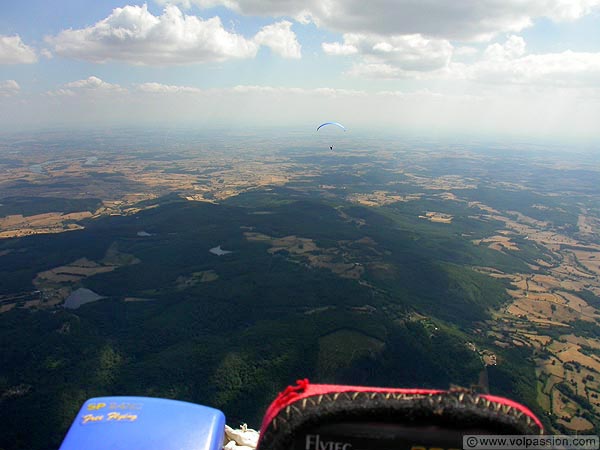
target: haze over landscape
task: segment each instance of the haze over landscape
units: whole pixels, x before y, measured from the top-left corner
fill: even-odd
[[[286,385],[305,376],[316,382],[443,388],[458,386],[509,397],[530,406],[550,433],[593,434],[600,427],[600,0],[422,2],[418,1],[326,1],[186,0],[137,2],[61,0],[52,4],[38,0],[0,5],[0,377],[0,449],[56,449],[83,401],[97,395],[140,395],[181,399],[223,409],[230,425],[258,425],[268,403]],[[335,126],[315,130],[324,121],[342,122],[347,131]]]
[[[457,134],[559,136],[582,139],[598,138],[600,59],[598,0],[478,1],[447,2],[391,1],[370,2],[368,9],[362,2],[352,0],[320,2],[229,0],[187,0],[138,2],[61,0],[51,6],[39,0],[25,3],[3,2],[0,23],[0,126],[6,130],[47,126],[134,125],[138,124],[199,126],[231,124],[307,127],[331,117],[355,128],[393,127],[408,131]]]

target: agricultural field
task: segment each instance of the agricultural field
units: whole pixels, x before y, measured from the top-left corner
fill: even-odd
[[[324,382],[443,388],[458,386],[514,398],[534,410],[550,432],[589,433],[600,425],[600,219],[597,165],[584,159],[576,169],[564,167],[558,154],[429,145],[425,148],[386,141],[327,154],[296,142],[237,140],[226,149],[207,137],[193,135],[176,150],[164,150],[149,140],[118,144],[129,151],[112,151],[110,146],[75,149],[66,144],[53,155],[14,142],[10,164],[1,163],[0,200],[0,341],[5,349],[0,360],[0,403],[12,419],[1,424],[2,439],[14,441],[17,420],[35,430],[25,438],[34,449],[39,442],[57,444],[84,398],[97,395],[122,394],[161,396],[214,405],[226,411],[228,418],[256,426],[267,404],[280,389],[301,376]],[[43,427],[34,426],[41,416],[53,418]]]

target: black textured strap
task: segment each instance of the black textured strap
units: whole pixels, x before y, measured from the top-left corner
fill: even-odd
[[[501,403],[493,402],[481,396],[468,392],[454,392],[421,395],[371,392],[345,392],[311,396],[298,400],[285,407],[277,414],[264,431],[257,450],[289,450],[295,438],[314,426],[330,423],[361,421],[372,421],[416,426],[423,425],[434,425],[456,429],[484,429],[497,434],[541,434],[543,430],[526,414],[516,408]]]

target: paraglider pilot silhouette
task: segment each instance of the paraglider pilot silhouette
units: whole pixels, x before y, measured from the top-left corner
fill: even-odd
[[[345,132],[346,130],[346,128],[341,124],[337,122],[327,122],[322,124],[317,127],[317,131],[318,131],[323,127],[327,126],[332,125],[339,127]],[[331,145],[330,148],[331,151],[333,151],[333,145]]]

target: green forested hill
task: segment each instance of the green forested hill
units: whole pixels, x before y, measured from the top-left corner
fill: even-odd
[[[505,301],[504,283],[470,270],[471,265],[505,265],[524,266],[522,260],[470,244],[451,227],[434,226],[425,220],[408,224],[401,205],[376,210],[296,195],[285,190],[249,193],[224,206],[165,198],[158,206],[129,216],[108,217],[87,222],[85,230],[55,235],[44,235],[0,241],[0,250],[9,250],[0,261],[0,294],[36,289],[31,283],[38,273],[84,258],[117,269],[64,284],[71,288],[86,287],[106,298],[70,311],[61,307],[32,309],[16,308],[0,315],[0,449],[56,449],[83,400],[101,395],[139,395],[169,397],[223,408],[232,426],[243,420],[257,427],[267,405],[277,392],[301,376],[315,381],[403,386],[449,387],[451,383],[467,386],[476,384],[483,365],[478,355],[466,347],[473,329],[488,316],[487,309]],[[524,401],[535,398],[535,374],[523,355],[506,355],[520,369],[507,374],[501,366],[490,373],[490,390]],[[292,236],[305,239],[295,246],[282,247],[277,239]],[[218,246],[233,252],[219,257],[208,250]],[[473,233],[482,224],[473,222]],[[262,238],[249,239],[247,232]]]

